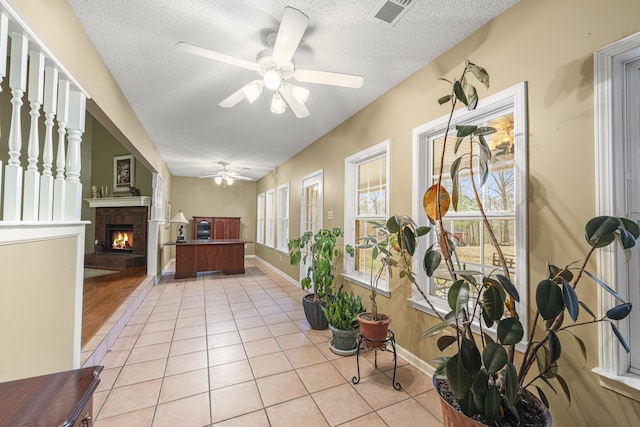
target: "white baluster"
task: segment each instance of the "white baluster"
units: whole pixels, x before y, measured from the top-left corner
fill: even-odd
[[[40,144],[39,137],[38,120],[40,116],[40,109],[43,99],[45,60],[45,55],[37,51],[31,51],[29,54],[29,66],[28,99],[30,103],[30,114],[31,118],[27,154],[28,152],[28,164],[24,179],[23,212],[23,221],[37,221],[39,212],[38,206],[39,202],[40,176],[37,165],[39,158],[39,148]]]
[[[53,185],[54,181],[52,173],[53,151],[53,135],[54,117],[56,112],[56,108],[58,84],[58,70],[54,67],[46,67],[45,72],[44,102],[43,107],[45,118],[45,138],[43,152],[43,171],[40,183],[39,221],[51,221],[53,218]]]
[[[56,177],[54,183],[54,196],[53,221],[63,221],[65,217],[64,213],[65,211],[66,188],[65,181],[65,142],[66,128],[69,115],[69,99],[70,83],[66,80],[60,79],[58,89],[57,115],[58,127],[58,135],[59,135],[56,159]]]
[[[81,152],[80,148],[81,140],[85,127],[86,97],[82,92],[74,90],[69,91],[69,111],[68,134],[67,161],[66,184],[66,200],[65,221],[79,221],[81,217],[82,197],[82,185],[80,181],[81,159]]]
[[[21,122],[20,118],[23,94],[26,87],[28,40],[25,35],[13,31],[11,47],[9,84],[12,94],[11,102],[13,107],[9,135],[9,159],[5,171],[4,204],[4,220],[11,221],[19,221],[21,217],[21,202],[22,192],[23,170],[20,164],[20,155],[22,144]]]
[[[3,80],[6,75],[6,64],[8,40],[8,17],[4,11],[0,11],[0,83],[1,84]],[[0,159],[0,200],[2,195],[2,162]],[[0,84],[0,91],[2,91],[2,88]]]

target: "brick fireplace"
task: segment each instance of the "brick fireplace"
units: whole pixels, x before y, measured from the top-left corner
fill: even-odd
[[[124,206],[122,207],[96,207],[95,222],[95,238],[97,242],[94,253],[85,254],[85,265],[108,268],[123,269],[142,266],[146,265],[148,206]]]

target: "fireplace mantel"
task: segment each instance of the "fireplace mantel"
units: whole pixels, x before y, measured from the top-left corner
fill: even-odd
[[[147,206],[147,207],[151,205],[151,197],[147,196],[132,196],[128,197],[121,197],[99,198],[95,198],[85,199],[89,204],[89,208],[112,207],[124,207]]]

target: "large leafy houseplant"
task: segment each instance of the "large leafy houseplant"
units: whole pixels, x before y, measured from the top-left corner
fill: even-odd
[[[335,295],[328,298],[325,305],[322,309],[327,319],[330,326],[340,330],[354,330],[358,329],[359,325],[357,318],[358,314],[366,311],[360,296],[355,296],[353,292],[349,293],[345,292],[340,289]]]
[[[562,338],[575,340],[586,359],[586,346],[580,338],[571,332],[573,327],[609,321],[613,333],[628,353],[629,348],[615,321],[625,318],[631,312],[631,304],[586,269],[595,250],[618,242],[627,255],[640,235],[638,224],[623,218],[600,216],[587,221],[585,235],[588,251],[582,263],[574,262],[564,266],[548,263],[547,273],[537,284],[535,295],[535,313],[529,329],[519,319],[517,304],[520,298],[517,288],[512,281],[506,259],[484,210],[479,190],[487,181],[491,153],[486,137],[497,130],[490,127],[465,125],[455,127],[455,140],[448,141],[449,132],[445,132],[437,182],[425,192],[424,205],[436,243],[425,251],[421,264],[430,278],[443,262],[450,277],[447,299],[450,310],[438,323],[423,333],[421,338],[438,336],[437,345],[440,350],[452,349],[440,361],[435,376],[446,383],[461,411],[469,417],[479,417],[488,425],[494,425],[509,416],[519,423],[523,416],[521,403],[531,400],[529,390],[535,388],[542,402],[548,407],[548,400],[540,385],[544,383],[554,391],[560,389],[570,401],[571,394],[566,381],[560,373],[558,360],[562,352]],[[457,242],[442,220],[450,205],[457,210],[461,171],[468,174],[478,210],[498,258],[498,267],[489,273],[461,269],[455,261]],[[460,78],[447,81],[452,91],[438,100],[440,104],[450,104],[451,108],[447,129],[451,129],[451,119],[458,102],[473,110],[478,102],[477,89],[468,82],[472,75],[488,88],[489,76],[483,68],[467,61]],[[409,218],[395,215],[387,223],[387,228],[396,235],[400,245],[401,273],[417,286],[416,277],[408,264],[416,252],[418,237],[426,231]],[[614,296],[618,303],[599,318],[578,296],[577,288],[585,277]],[[443,185],[445,149],[448,143],[454,145],[454,153],[462,152],[450,165],[451,186],[448,191]],[[515,346],[526,337],[527,343],[519,362],[515,360]],[[480,328],[479,335],[471,332],[474,324]],[[486,331],[495,326],[495,339]],[[580,311],[586,314],[579,319]]]

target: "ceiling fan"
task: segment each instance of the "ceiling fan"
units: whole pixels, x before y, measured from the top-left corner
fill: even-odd
[[[246,98],[251,103],[256,100],[265,88],[273,92],[271,104],[271,111],[276,114],[282,114],[288,105],[298,119],[307,117],[311,114],[305,105],[310,90],[293,84],[288,81],[292,78],[299,82],[325,84],[329,85],[353,88],[360,88],[364,82],[363,76],[303,69],[297,69],[294,64],[293,56],[309,23],[309,18],[299,10],[289,7],[285,7],[282,19],[277,34],[269,34],[268,41],[273,48],[258,52],[255,63],[183,42],[176,42],[176,48],[184,52],[247,69],[257,71],[261,78],[253,81],[244,86],[220,102],[219,106],[226,108],[231,108]]]
[[[227,170],[228,163],[224,162],[216,162],[224,167],[214,174],[202,176],[198,178],[213,178],[214,182],[218,185],[222,185],[225,187],[233,184],[235,180],[251,180],[251,178],[239,175],[237,172]],[[242,169],[247,171],[247,168]]]

